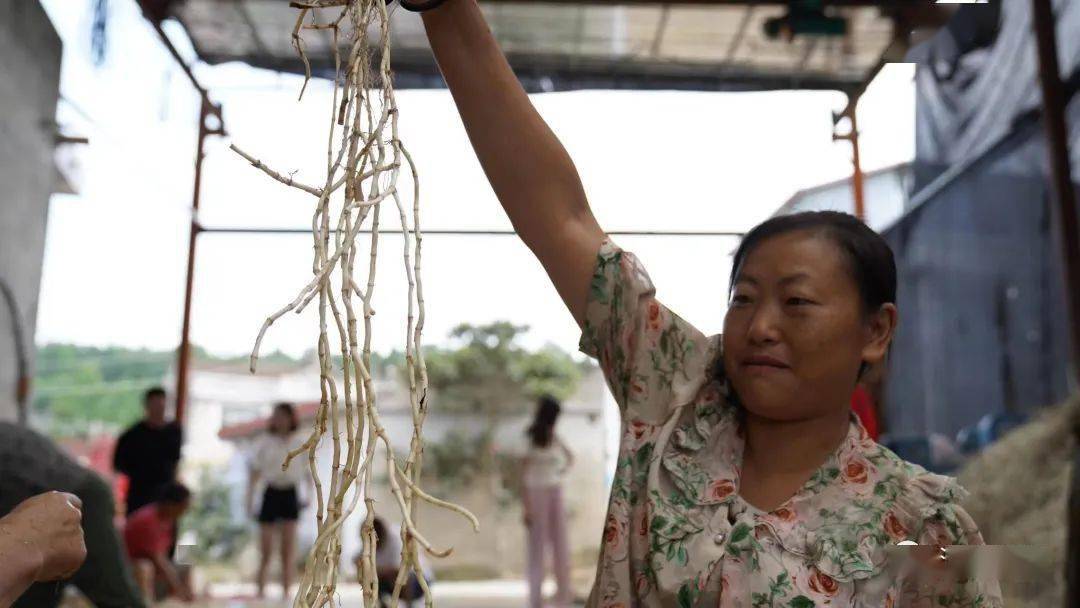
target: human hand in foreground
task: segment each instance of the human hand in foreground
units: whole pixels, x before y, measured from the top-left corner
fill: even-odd
[[[51,581],[70,577],[76,572],[86,558],[86,549],[81,522],[82,517],[81,500],[73,494],[53,491],[32,497],[21,503],[7,516],[0,520],[0,530],[20,542],[22,546],[12,548],[21,552],[23,557],[32,558],[35,566],[34,581]]]
[[[0,519],[0,608],[9,606],[33,583],[67,578],[74,574],[86,559],[86,549],[81,522],[81,501],[74,495],[58,492],[49,492],[31,498],[19,504],[11,513]]]

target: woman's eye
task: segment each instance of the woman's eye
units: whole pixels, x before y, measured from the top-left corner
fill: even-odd
[[[815,303],[810,300],[805,298],[795,297],[791,297],[786,300],[788,305],[797,306],[810,305]]]
[[[744,294],[737,294],[732,297],[731,302],[734,305],[742,305],[750,303],[750,297]]]

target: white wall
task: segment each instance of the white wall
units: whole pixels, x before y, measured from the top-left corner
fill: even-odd
[[[53,158],[55,112],[58,96],[61,55],[61,43],[44,11],[36,0],[0,0],[0,150],[0,277],[13,289],[22,318],[23,334],[32,358],[33,343],[49,196],[53,190],[55,168]],[[8,308],[0,298],[0,420],[10,420],[16,417],[15,394],[17,380],[15,342]]]

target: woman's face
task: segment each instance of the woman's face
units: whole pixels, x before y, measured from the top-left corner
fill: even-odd
[[[889,303],[872,314],[863,314],[860,293],[841,249],[823,235],[805,230],[774,236],[758,244],[745,259],[733,286],[731,302],[724,322],[723,355],[726,372],[743,405],[754,415],[773,420],[791,421],[823,416],[849,406],[861,362],[875,364],[884,357],[896,322],[896,307]]]

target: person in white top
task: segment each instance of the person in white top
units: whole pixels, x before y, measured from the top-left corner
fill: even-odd
[[[528,429],[529,447],[523,462],[523,505],[524,521],[527,528],[527,555],[530,608],[540,608],[542,604],[541,588],[545,572],[544,550],[551,549],[557,586],[556,603],[560,606],[568,606],[572,598],[570,583],[566,519],[562,488],[563,477],[574,461],[572,453],[553,431],[562,408],[557,400],[549,396],[544,396],[539,399],[534,421]]]
[[[264,590],[275,541],[279,541],[281,562],[281,583],[286,599],[293,572],[296,541],[296,525],[300,512],[306,505],[306,498],[302,501],[301,490],[309,490],[310,483],[301,458],[294,459],[288,468],[282,467],[288,453],[295,445],[294,434],[299,423],[294,407],[288,403],[279,403],[274,408],[266,433],[257,441],[249,461],[249,479],[247,495],[247,511],[258,520],[260,531],[260,560],[256,580],[258,598],[264,597]],[[256,488],[263,487],[257,511],[255,507]],[[310,497],[310,490],[304,493]]]

